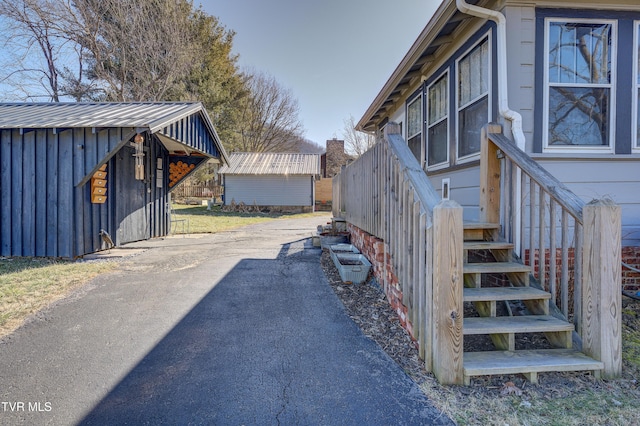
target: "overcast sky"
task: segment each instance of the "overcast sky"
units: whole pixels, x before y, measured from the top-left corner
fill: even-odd
[[[323,146],[326,140],[335,137],[341,138],[345,120],[351,115],[358,121],[425,26],[441,1],[436,0],[201,0],[202,6],[207,13],[218,17],[222,25],[236,32],[233,51],[239,55],[239,64],[274,76],[281,85],[290,89],[298,100],[306,138]]]

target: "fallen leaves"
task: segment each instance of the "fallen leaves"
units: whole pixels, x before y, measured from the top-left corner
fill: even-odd
[[[509,381],[509,382],[504,383],[503,387],[501,388],[500,395],[505,396],[515,394],[516,396],[520,396],[523,394],[522,390],[517,387],[513,382]]]

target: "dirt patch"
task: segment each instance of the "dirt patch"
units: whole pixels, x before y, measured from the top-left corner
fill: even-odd
[[[623,297],[623,375],[619,380],[598,380],[588,373],[540,373],[538,384],[532,384],[519,375],[504,375],[473,378],[470,386],[443,386],[438,383],[433,374],[426,371],[415,344],[401,325],[397,315],[391,308],[382,290],[371,280],[356,285],[343,283],[327,250],[323,250],[321,264],[331,286],[343,303],[348,314],[367,336],[373,340],[413,379],[440,410],[461,425],[570,425],[596,424],[603,425],[613,425],[640,424],[640,411],[637,407],[640,400],[640,303]],[[489,339],[473,342],[475,350],[494,350]],[[540,344],[544,336],[533,336],[522,342],[524,346]]]

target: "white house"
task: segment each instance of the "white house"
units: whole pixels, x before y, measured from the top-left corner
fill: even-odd
[[[312,212],[315,202],[315,181],[320,178],[320,156],[316,154],[284,153],[231,153],[229,165],[221,168],[219,173],[224,177],[224,204],[229,205],[233,202],[260,206],[301,207]]]

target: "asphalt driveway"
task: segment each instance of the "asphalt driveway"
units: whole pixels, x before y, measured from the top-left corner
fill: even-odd
[[[67,299],[42,312],[17,331],[0,342],[0,424],[101,424],[346,425],[452,424],[450,420],[440,416],[417,387],[396,364],[351,321],[325,279],[319,263],[320,250],[311,246],[309,236],[326,218],[281,220],[220,234],[183,238],[160,239],[128,245],[131,254],[118,272],[99,277]]]

